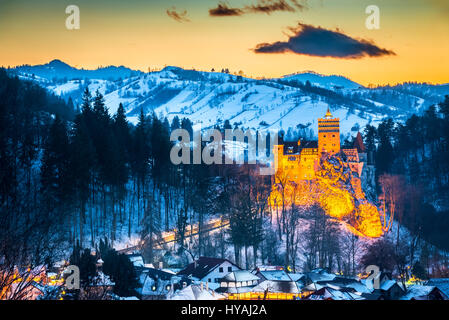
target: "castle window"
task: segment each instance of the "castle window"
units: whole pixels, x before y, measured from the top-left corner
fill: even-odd
[[[326,138],[326,135],[322,136],[325,138]]]
[[[333,134],[332,137],[335,137],[335,134]]]

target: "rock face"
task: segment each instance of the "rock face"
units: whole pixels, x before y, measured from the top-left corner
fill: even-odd
[[[341,154],[334,155],[324,155],[320,160],[320,165],[316,175],[316,179],[302,183],[289,183],[285,180],[280,187],[278,183],[274,185],[271,197],[271,205],[282,205],[282,198],[284,198],[284,204],[289,207],[293,201],[299,206],[307,206],[318,203],[324,210],[328,216],[332,217],[345,222],[351,226],[353,231],[359,235],[374,238],[382,236],[383,232],[379,213],[376,206],[369,202],[362,191],[354,187],[359,184],[353,181],[361,180],[353,172],[349,166],[342,158]]]
[[[380,216],[376,206],[375,206],[367,200],[364,193],[360,187],[360,178],[351,169],[346,162],[342,160],[341,155],[325,156],[321,158],[321,167],[317,176],[317,182],[322,188],[321,205],[328,215],[346,221],[358,231],[365,236],[370,237],[379,237],[383,234]]]

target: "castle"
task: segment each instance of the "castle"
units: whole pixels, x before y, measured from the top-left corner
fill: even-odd
[[[313,141],[299,140],[296,142],[288,142],[280,141],[280,144],[274,146],[275,182],[278,183],[280,178],[279,173],[288,181],[296,182],[315,179],[315,175],[319,167],[320,158],[323,153],[336,154],[341,152],[346,160],[345,161],[351,169],[352,175],[351,183],[355,191],[357,196],[363,197],[362,184],[372,184],[374,177],[374,166],[367,164],[367,153],[360,133],[358,133],[354,141],[352,148],[340,148],[340,123],[339,118],[334,118],[329,109],[324,117],[318,120],[318,141]]]

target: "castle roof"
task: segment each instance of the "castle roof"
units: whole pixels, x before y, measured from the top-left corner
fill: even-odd
[[[362,136],[361,136],[360,132],[358,132],[356,137],[354,141],[354,148],[356,148],[359,153],[365,153],[366,151],[366,149],[364,145]]]
[[[330,111],[329,107],[328,106],[326,114],[324,118],[327,119],[332,119],[333,117],[333,116]]]
[[[310,148],[314,148],[317,149],[318,147],[318,141],[315,141],[301,140],[299,146],[298,143],[299,142],[295,142],[285,141],[282,143],[284,147],[284,153],[285,155],[290,154],[298,154],[300,153],[302,149]]]

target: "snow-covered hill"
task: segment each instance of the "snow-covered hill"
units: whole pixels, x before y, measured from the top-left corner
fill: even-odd
[[[368,122],[375,125],[385,117],[405,118],[412,113],[421,112],[425,107],[442,100],[445,94],[449,94],[449,85],[431,86],[433,85],[408,83],[392,87],[366,88],[342,76],[327,76],[310,72],[293,74],[280,78],[258,80],[224,73],[187,70],[176,67],[167,67],[157,72],[145,73],[122,67],[110,67],[93,70],[76,69],[58,60],[54,60],[48,64],[35,66],[23,66],[13,69],[20,77],[36,81],[53,92],[67,99],[71,97],[75,104],[79,104],[83,90],[87,85],[92,92],[99,90],[104,96],[110,112],[115,113],[120,102],[124,105],[130,120],[135,122],[142,108],[146,114],[153,112],[171,119],[176,116],[189,118],[198,126],[205,128],[220,124],[227,120],[242,127],[261,130],[268,129],[309,128],[316,132],[317,128],[317,117],[322,116],[329,106],[334,115],[341,119],[341,129],[345,134],[361,130]]]

